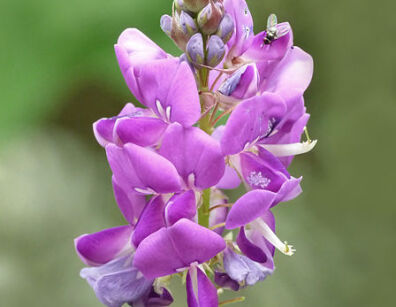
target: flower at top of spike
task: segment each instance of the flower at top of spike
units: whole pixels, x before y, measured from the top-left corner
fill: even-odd
[[[174,0],[171,15],[162,15],[159,26],[183,52],[178,58],[168,54],[141,32],[133,28],[123,31],[114,47],[121,72],[129,89],[140,105],[127,103],[118,115],[101,118],[93,124],[94,136],[105,151],[111,171],[114,197],[126,224],[75,238],[75,250],[85,266],[80,274],[92,288],[100,302],[109,307],[120,307],[124,304],[149,307],[170,305],[174,301],[169,287],[171,279],[178,277],[186,286],[188,307],[211,307],[244,301],[244,296],[222,302],[219,296],[226,288],[236,291],[264,280],[273,274],[275,249],[289,257],[295,253],[293,246],[279,239],[275,225],[274,208],[279,204],[296,198],[302,191],[300,184],[302,177],[293,177],[287,169],[295,155],[306,153],[314,148],[316,141],[309,138],[306,126],[309,118],[303,96],[312,78],[313,64],[311,56],[293,44],[292,30],[287,22],[279,23],[275,15],[270,13],[266,29],[256,34],[253,30],[253,20],[246,2],[242,0]],[[245,189],[232,204],[226,191],[239,188],[242,184]],[[300,142],[305,131],[306,141]]]

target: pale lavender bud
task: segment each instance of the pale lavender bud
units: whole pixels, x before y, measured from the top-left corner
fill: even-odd
[[[204,34],[208,34],[209,35],[215,33],[218,29],[220,23],[223,17],[224,11],[223,5],[219,2],[215,3],[211,0],[210,1],[210,3],[203,8],[200,12],[197,17],[197,21],[200,28]]]
[[[225,54],[225,46],[222,39],[218,36],[216,35],[212,35],[209,40],[207,46],[207,57],[206,64],[209,66],[214,67],[218,65],[222,60]]]
[[[179,12],[183,10],[187,10],[184,5],[184,1],[182,0],[174,0],[174,3],[175,7]]]
[[[209,3],[209,0],[175,0],[175,2],[183,2],[183,6],[189,11],[197,13]]]
[[[233,35],[235,26],[233,18],[228,14],[226,14],[221,21],[217,31],[216,34],[217,35],[222,39],[224,43],[227,43],[232,36]]]
[[[172,26],[172,17],[168,15],[163,15],[160,20],[160,26],[164,33],[168,35],[169,37],[171,36]]]
[[[187,44],[186,49],[186,53],[188,58],[192,63],[197,64],[204,64],[204,60],[205,56],[204,53],[204,49],[203,38],[201,33],[195,33],[190,39]]]
[[[179,23],[181,28],[185,34],[192,35],[198,32],[197,24],[196,23],[192,17],[187,13],[183,11],[181,11],[179,18]]]
[[[186,47],[186,45],[191,36],[189,33],[185,32],[181,25],[180,21],[180,17],[181,15],[176,12],[175,12],[172,19],[171,37],[179,48],[184,51]]]

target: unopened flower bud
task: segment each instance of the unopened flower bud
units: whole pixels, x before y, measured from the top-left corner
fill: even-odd
[[[181,14],[175,12],[172,19],[172,23],[171,32],[170,36],[175,43],[180,49],[184,51],[186,47],[186,45],[191,36],[188,32],[184,30],[181,24]]]
[[[235,25],[232,17],[228,14],[226,14],[221,21],[217,31],[216,34],[217,35],[222,39],[224,43],[227,43],[232,36],[234,32],[234,29]]]
[[[163,15],[160,20],[160,26],[164,33],[168,35],[169,37],[171,36],[172,26],[172,17],[168,15]]]
[[[220,2],[214,3],[213,0],[210,0],[210,3],[203,8],[198,15],[197,20],[199,26],[203,33],[210,35],[216,32],[223,17],[224,12],[224,8]]]
[[[197,64],[204,64],[204,57],[205,59],[203,43],[203,38],[201,33],[195,33],[190,39],[187,44],[186,49],[186,53],[188,58],[192,63]]]
[[[175,0],[175,2],[183,2],[184,7],[189,11],[197,13],[209,3],[209,0]]]
[[[179,12],[183,10],[187,10],[186,9],[184,5],[184,1],[182,0],[174,0],[174,3],[175,7]]]
[[[197,25],[193,18],[187,13],[183,11],[181,11],[179,18],[179,20],[180,26],[184,33],[189,35],[191,36],[196,33],[197,33],[198,29]]]
[[[207,57],[206,64],[209,66],[214,67],[218,65],[222,60],[225,54],[225,46],[222,40],[219,36],[215,35],[212,35],[209,40],[207,46]]]
[[[194,73],[195,70],[194,67],[190,60],[188,58],[186,54],[184,53],[179,57],[179,61],[182,62],[186,62]]]

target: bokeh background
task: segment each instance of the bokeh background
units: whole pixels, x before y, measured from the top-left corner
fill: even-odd
[[[73,250],[73,237],[124,223],[113,199],[109,170],[103,149],[94,141],[91,125],[98,118],[116,114],[126,102],[134,100],[123,81],[113,51],[113,45],[121,31],[128,27],[138,27],[168,51],[177,55],[177,50],[159,28],[159,15],[171,12],[170,0],[79,0],[61,1],[39,0],[4,1],[0,5],[0,296],[1,306],[15,307],[20,306],[41,307],[100,306],[89,286],[78,275],[82,265]],[[244,291],[248,299],[239,306],[394,306],[395,274],[395,178],[394,174],[396,97],[396,30],[394,13],[396,8],[394,1],[326,0],[247,0],[255,21],[255,31],[264,30],[267,16],[274,11],[281,21],[289,21],[293,27],[296,44],[311,54],[316,62],[313,82],[306,94],[306,104],[312,116],[309,125],[310,135],[320,140],[313,152],[296,158],[291,169],[293,176],[304,175],[304,193],[297,199],[275,209],[280,237],[287,239],[298,248],[295,257],[276,256],[277,272],[264,282]],[[175,287],[176,306],[186,306],[182,289]]]

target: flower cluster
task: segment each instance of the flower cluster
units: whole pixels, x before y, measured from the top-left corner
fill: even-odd
[[[309,117],[304,106],[303,94],[311,81],[313,66],[311,56],[293,45],[292,31],[288,23],[278,23],[274,14],[269,16],[267,30],[254,35],[252,17],[244,0],[174,0],[172,16],[165,15],[161,19],[161,27],[183,52],[179,58],[169,55],[137,29],[126,29],[119,38],[115,50],[121,71],[131,92],[146,109],[128,103],[117,116],[101,119],[94,123],[94,134],[100,145],[104,147],[111,170],[115,199],[128,224],[79,237],[75,241],[76,252],[88,267],[81,270],[81,276],[87,280],[102,303],[111,307],[118,307],[126,303],[132,306],[168,306],[174,301],[168,288],[170,279],[177,276],[186,284],[188,307],[210,307],[219,305],[218,296],[225,289],[237,290],[263,280],[274,271],[274,249],[291,256],[295,250],[276,236],[275,219],[270,209],[278,204],[292,199],[301,194],[300,179],[292,177],[287,170],[293,156],[310,151],[315,145],[315,141],[300,142]],[[242,183],[247,191],[236,202],[230,203],[224,191],[238,188]],[[241,297],[227,302],[238,302]]]

